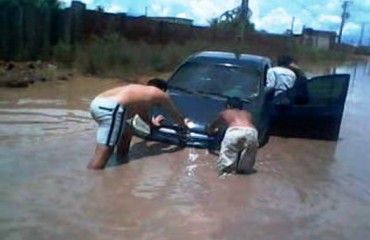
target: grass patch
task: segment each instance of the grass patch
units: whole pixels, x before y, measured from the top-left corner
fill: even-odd
[[[60,43],[54,47],[53,56],[53,61],[64,66],[62,67],[72,68],[83,74],[90,74],[102,77],[125,77],[140,74],[144,74],[152,72],[166,72],[171,71],[188,56],[196,52],[206,50],[227,51],[265,55],[266,50],[266,46],[259,46],[241,45],[234,42],[226,43],[208,42],[200,40],[192,41],[182,44],[170,43],[166,45],[151,45],[144,42],[131,42],[117,35],[111,35],[101,38],[96,38],[82,44],[78,44],[73,47],[64,43]],[[336,60],[340,61],[345,59],[347,55],[339,52],[324,50],[318,50],[301,46],[295,46],[290,49],[291,54],[301,61],[307,62],[313,62],[326,60],[331,61]],[[270,50],[269,55],[274,61],[277,54]]]
[[[318,49],[310,48],[312,47],[303,46],[299,45],[301,46],[294,46],[292,49],[292,54],[298,59],[302,59],[302,61],[310,63],[314,63],[319,61],[322,62],[339,62],[344,61],[348,58],[348,54],[343,52],[331,50]]]

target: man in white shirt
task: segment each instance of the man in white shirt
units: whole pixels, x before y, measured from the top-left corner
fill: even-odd
[[[268,69],[267,74],[267,78],[266,87],[270,87],[275,89],[275,96],[276,96],[289,89],[293,87],[297,77],[296,75],[289,67],[294,61],[294,59],[289,56],[285,55],[287,56],[281,56],[279,57],[277,62],[277,66]]]

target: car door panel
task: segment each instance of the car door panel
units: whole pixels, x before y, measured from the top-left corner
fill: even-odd
[[[330,140],[337,140],[339,136],[339,132],[344,108],[345,101],[347,94],[350,76],[349,74],[335,74],[315,77],[306,81],[308,97],[308,102],[304,104],[295,103],[295,98],[297,86],[276,97],[272,117],[271,135],[287,137],[295,137]]]
[[[273,105],[272,101],[274,92],[272,88],[269,88],[265,87],[262,93],[261,98],[262,102],[261,107],[260,106],[261,111],[258,115],[257,123],[257,127],[259,134],[259,147],[263,147],[268,142],[270,133],[270,128],[271,120],[270,115]]]

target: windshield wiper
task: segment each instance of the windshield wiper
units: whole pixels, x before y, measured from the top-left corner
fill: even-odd
[[[228,98],[229,96],[216,92],[212,92],[200,90],[195,92],[197,93],[207,95],[215,96],[224,98]]]
[[[250,103],[248,102],[252,102],[253,98],[254,97],[250,97],[248,98],[241,98],[242,101]]]
[[[232,97],[221,93],[215,92],[204,91],[204,90],[193,91],[183,88],[176,86],[169,86],[169,89],[172,89],[184,92],[191,94],[197,95],[198,94],[211,96],[225,98],[229,98]],[[245,102],[251,102],[253,98],[254,97],[244,98],[242,96],[241,100],[243,100]]]
[[[175,86],[170,86],[167,88],[177,90],[191,94],[195,94],[195,92],[187,89]]]
[[[197,93],[207,95],[215,96],[225,98],[230,98],[233,96],[225,95],[220,93],[214,92],[210,92],[201,90],[196,92]],[[251,97],[240,97],[240,99],[244,102],[250,102],[252,101],[254,97],[253,96]]]

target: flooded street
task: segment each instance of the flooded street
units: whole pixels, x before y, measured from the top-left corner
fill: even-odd
[[[8,240],[17,239],[180,239],[232,239],[276,239],[280,240],[313,239],[367,239],[370,233],[370,155],[367,151],[370,144],[370,63],[363,62],[336,68],[336,73],[351,73],[351,80],[338,142],[287,138],[271,137],[269,143],[259,151],[256,165],[257,173],[249,176],[231,176],[224,179],[218,178],[216,172],[216,157],[201,149],[181,149],[163,144],[135,139],[132,144],[129,163],[99,171],[86,170],[86,166],[93,154],[96,126],[87,111],[89,103],[96,94],[105,89],[119,85],[119,81],[91,79],[38,83],[27,89],[0,89],[0,239]],[[315,75],[328,74],[330,70],[315,70]]]

